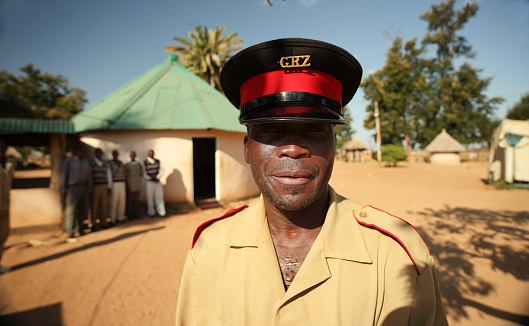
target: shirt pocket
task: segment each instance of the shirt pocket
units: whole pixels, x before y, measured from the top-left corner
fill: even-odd
[[[230,325],[223,322],[220,316],[218,316],[215,312],[207,310],[199,309],[197,309],[196,315],[194,319],[193,318],[192,326],[230,326]]]

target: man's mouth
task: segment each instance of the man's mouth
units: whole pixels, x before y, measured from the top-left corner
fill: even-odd
[[[272,174],[273,179],[283,184],[288,185],[302,185],[307,183],[314,179],[313,175],[307,171],[287,171],[285,172],[277,172]]]

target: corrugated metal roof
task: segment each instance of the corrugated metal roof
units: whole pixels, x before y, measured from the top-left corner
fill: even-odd
[[[430,152],[445,153],[462,152],[468,150],[455,139],[447,133],[444,128],[441,133],[436,136],[432,141],[425,149],[425,151]]]
[[[245,132],[246,128],[238,123],[238,110],[229,102],[227,98],[197,76],[178,64],[174,55],[170,55],[167,61],[151,69],[144,74],[120,88],[92,106],[72,117],[76,132],[95,130],[109,130],[138,129],[161,130],[214,129],[229,131]]]
[[[74,133],[74,127],[73,123],[69,121],[59,120],[38,120],[32,119],[10,118],[0,118],[0,131],[7,132],[15,132],[38,133],[59,133],[70,134]]]

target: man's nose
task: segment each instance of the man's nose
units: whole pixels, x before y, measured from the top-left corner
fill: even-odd
[[[310,152],[309,149],[301,145],[297,144],[288,144],[284,145],[283,145],[278,148],[278,157],[282,158],[285,157],[296,159],[302,158],[306,158],[310,156]]]

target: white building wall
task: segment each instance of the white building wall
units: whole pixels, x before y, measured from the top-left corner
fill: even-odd
[[[137,159],[142,162],[147,156],[148,149],[153,149],[156,157],[161,161],[165,173],[161,180],[164,187],[165,202],[194,202],[193,169],[193,144],[192,139],[196,137],[207,137],[216,138],[217,148],[215,156],[216,176],[216,200],[225,201],[249,197],[259,194],[258,189],[253,181],[249,167],[244,161],[243,150],[243,143],[244,133],[230,132],[215,130],[124,130],[122,131],[101,131],[82,133],[81,138],[82,142],[94,148],[102,148],[106,159],[112,159],[111,152],[116,149],[120,152],[120,159],[124,162],[129,162],[129,151],[134,150],[137,154]]]
[[[430,157],[430,161],[432,164],[451,165],[455,165],[460,164],[461,160],[460,161],[460,156],[456,153],[433,153]]]

